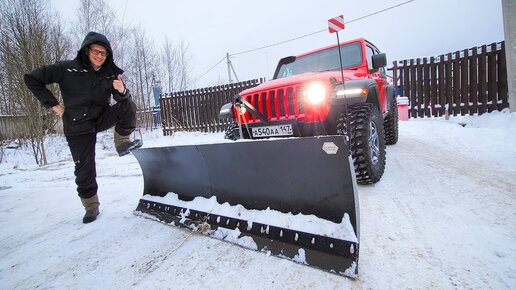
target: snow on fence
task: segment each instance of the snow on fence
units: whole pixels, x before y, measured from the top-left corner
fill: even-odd
[[[409,114],[412,118],[449,115],[471,115],[500,110],[508,107],[508,87],[505,48],[505,42],[498,43],[494,43],[441,55],[434,57],[395,61],[393,65],[393,80],[399,89],[399,96],[405,96],[409,98]]]
[[[229,123],[229,120],[219,120],[219,111],[222,105],[231,102],[233,96],[248,88],[254,87],[266,80],[263,78],[205,88],[163,94],[160,96],[161,118],[162,126],[164,135],[170,135],[175,131],[192,131],[215,132],[224,131]]]

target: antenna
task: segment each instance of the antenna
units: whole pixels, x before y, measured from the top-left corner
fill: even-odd
[[[345,23],[343,15],[338,16],[328,20],[328,27],[329,33],[336,33],[337,39],[337,47],[339,55],[340,68],[342,81],[342,89],[345,90],[345,84],[343,68],[341,50],[339,36],[339,31],[345,29]],[[344,105],[344,113],[346,116],[346,125],[347,133],[346,140],[349,146],[350,145],[351,139],[351,128],[348,111],[348,105]],[[351,145],[348,149],[351,150]]]

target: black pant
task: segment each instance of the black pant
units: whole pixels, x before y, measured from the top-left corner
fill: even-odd
[[[99,118],[96,123],[96,132],[94,133],[66,137],[75,165],[74,175],[75,173],[78,195],[82,198],[89,198],[97,194],[98,186],[96,180],[95,150],[97,133],[108,129],[114,126],[116,131],[121,135],[129,135],[134,131],[136,123],[136,105],[130,100],[126,100],[118,103],[107,109]]]

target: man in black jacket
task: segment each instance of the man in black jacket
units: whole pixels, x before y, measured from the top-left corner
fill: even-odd
[[[86,211],[82,222],[87,223],[94,221],[99,213],[99,202],[97,194],[98,186],[96,180],[95,152],[96,138],[97,133],[115,126],[114,133],[115,146],[119,156],[127,155],[131,150],[142,146],[142,142],[138,140],[131,141],[130,136],[135,129],[136,119],[136,106],[132,100],[122,80],[123,70],[115,65],[110,43],[104,35],[94,32],[88,32],[75,59],[40,67],[24,76],[25,83],[44,107],[52,109],[63,121],[64,131],[75,165],[75,173],[78,194]],[[46,84],[58,83],[62,94],[63,104],[60,103],[46,87]],[[117,101],[115,105],[110,105],[111,96]]]

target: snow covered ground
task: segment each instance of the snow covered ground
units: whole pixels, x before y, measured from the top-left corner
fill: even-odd
[[[114,153],[109,134],[99,134],[97,150],[99,194],[101,201],[101,214],[95,223],[82,225],[83,209],[76,194],[73,179],[73,165],[64,137],[52,137],[47,140],[51,164],[40,167],[36,166],[28,148],[5,149],[0,171],[0,289],[300,289],[430,289],[516,289],[516,114],[505,111],[471,117],[454,117],[447,121],[443,119],[418,119],[400,123],[400,139],[398,144],[388,147],[386,172],[381,181],[373,186],[359,186],[361,223],[359,277],[354,280],[253,251],[197,233],[159,223],[132,214],[144,189],[141,171],[134,156],[119,158]],[[223,142],[223,134],[179,133],[165,138],[157,130],[144,133],[145,146]]]

